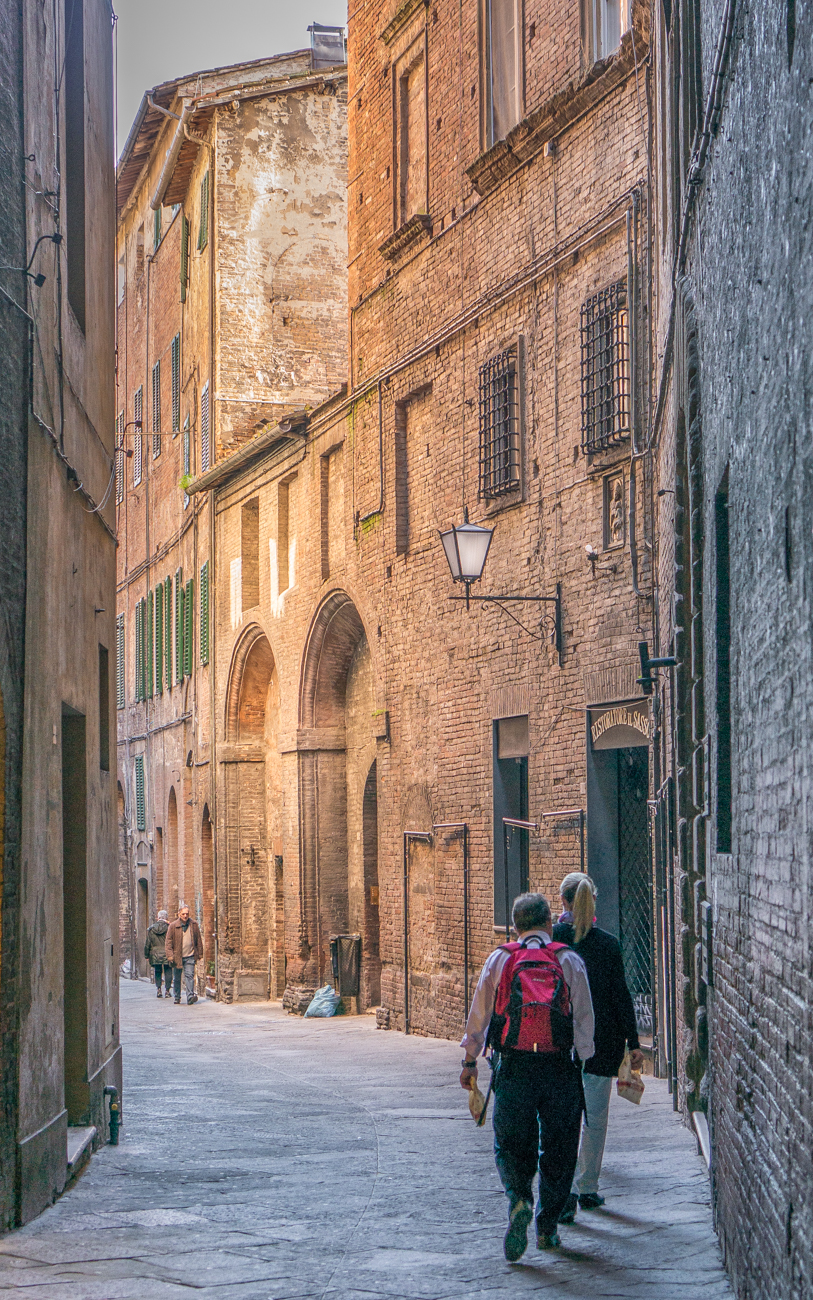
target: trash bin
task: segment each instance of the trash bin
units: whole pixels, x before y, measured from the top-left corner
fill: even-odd
[[[340,995],[357,997],[359,993],[361,953],[361,936],[356,934],[334,936],[330,937],[330,951],[334,985]]]

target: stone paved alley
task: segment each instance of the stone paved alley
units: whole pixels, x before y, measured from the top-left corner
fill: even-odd
[[[465,1294],[468,1300],[494,1300],[520,1295],[708,1300],[731,1296],[712,1229],[706,1173],[691,1137],[673,1113],[665,1085],[650,1079],[640,1111],[614,1098],[605,1168],[606,1210],[581,1216],[555,1255],[530,1249],[520,1265],[508,1266],[502,1256],[505,1204],[492,1162],[490,1128],[476,1130],[457,1082],[459,1051],[453,1043],[375,1031],[373,1017],[304,1022],[266,1004],[177,1006],[156,998],[149,984],[122,982],[122,1033],[125,1055],[123,1144],[99,1151],[71,1191],[37,1220],[0,1241],[0,1296],[20,1291],[30,1300],[172,1300],[194,1293],[224,1300],[433,1300]]]

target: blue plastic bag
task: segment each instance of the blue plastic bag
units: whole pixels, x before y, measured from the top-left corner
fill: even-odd
[[[341,1001],[340,997],[330,984],[318,989],[305,1012],[305,1018],[314,1017],[330,1017],[334,1015]]]

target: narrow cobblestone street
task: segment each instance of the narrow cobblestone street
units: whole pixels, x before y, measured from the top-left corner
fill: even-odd
[[[532,1247],[519,1265],[507,1265],[501,1253],[506,1206],[492,1162],[490,1126],[476,1130],[457,1082],[459,1050],[448,1042],[375,1031],[373,1017],[307,1021],[287,1016],[277,1006],[199,1004],[192,1008],[156,999],[150,985],[122,981],[122,1034],[125,1056],[123,1144],[102,1149],[69,1192],[39,1219],[0,1242],[0,1296],[21,1291],[32,1300],[166,1300],[195,1293],[238,1300],[380,1300],[432,1300],[464,1294],[473,1300],[522,1295],[707,1300],[731,1296],[711,1224],[707,1177],[692,1140],[673,1113],[665,1085],[650,1079],[640,1111],[614,1098],[605,1168],[606,1210],[581,1215],[575,1226],[564,1230],[562,1251],[542,1255]]]

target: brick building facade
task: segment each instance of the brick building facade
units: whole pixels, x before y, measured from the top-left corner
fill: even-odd
[[[191,76],[156,88],[144,98],[118,166],[118,433],[120,446],[118,494],[118,698],[119,844],[122,946],[133,976],[147,971],[143,953],[146,931],[159,908],[188,904],[204,930],[205,973],[216,973],[215,836],[217,788],[212,776],[213,637],[211,612],[218,564],[210,496],[186,492],[191,483],[265,430],[320,403],[342,382],[346,368],[346,248],[344,196],[346,181],[346,72],[305,51]],[[245,565],[244,590],[255,590],[260,574]]]
[[[76,1155],[107,1140],[109,1112],[105,1088],[121,1089],[113,782],[110,739],[114,653],[113,366],[113,146],[111,9],[99,0],[61,0],[45,11],[5,2],[0,8],[0,449],[3,467],[3,507],[0,516],[0,997],[0,1232],[30,1220],[62,1192]]]
[[[616,32],[580,25],[579,11],[552,17],[547,7],[500,10],[491,29],[476,6],[373,5],[350,18],[348,245],[350,313],[349,389],[296,420],[271,427],[192,483],[190,493],[215,493],[215,700],[219,959],[224,993],[238,997],[285,990],[291,1005],[329,976],[329,936],[348,931],[362,936],[361,1007],[383,1003],[394,1025],[453,1037],[463,1022],[467,989],[505,921],[506,903],[525,885],[555,892],[562,875],[585,860],[599,880],[602,918],[622,935],[644,1034],[653,1035],[654,934],[647,834],[649,711],[637,683],[637,642],[652,626],[651,491],[635,440],[647,423],[650,392],[647,139],[648,19],[644,6],[618,7]],[[449,602],[454,591],[437,533],[463,521],[464,513],[496,530],[480,592],[524,598],[509,608]],[[534,824],[506,835],[504,817]]]
[[[811,1126],[811,887],[806,775],[810,745],[804,721],[809,704],[810,428],[809,222],[800,218],[810,194],[810,84],[801,54],[810,42],[810,14],[801,6],[771,3],[758,7],[688,2],[656,7],[658,174],[658,395],[650,438],[665,491],[658,504],[659,649],[680,661],[671,681],[664,684],[660,751],[664,781],[658,793],[659,844],[668,896],[673,1013],[670,1061],[676,1099],[695,1125],[710,1163],[717,1226],[728,1269],[742,1300],[797,1300],[813,1289]]]

